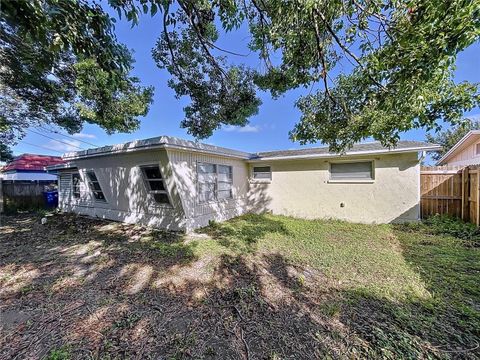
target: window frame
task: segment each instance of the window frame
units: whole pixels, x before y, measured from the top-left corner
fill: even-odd
[[[479,152],[480,148],[480,143],[476,143],[475,146],[475,156],[480,156],[480,150]]]
[[[70,174],[71,176],[71,192],[74,200],[76,200],[80,199],[81,195],[81,183],[82,179],[80,173],[81,172],[74,172]],[[78,185],[78,196],[76,196],[74,180],[74,176],[78,176],[78,178],[80,182]]]
[[[357,160],[347,160],[329,161],[329,176],[328,183],[366,183],[366,184],[375,182],[375,159],[359,159]],[[370,163],[371,169],[371,179],[362,178],[340,179],[336,179],[332,178],[332,165],[337,164],[353,164],[356,163]]]
[[[250,177],[252,181],[257,182],[271,182],[272,180],[272,166],[269,164],[265,164],[263,165],[252,165],[251,170],[251,175]],[[271,170],[268,172],[257,172],[260,173],[264,174],[268,173],[270,177],[266,178],[255,178],[255,168],[265,168],[267,167]]]
[[[197,174],[196,178],[197,198],[197,203],[201,205],[215,202],[226,201],[234,199],[234,166],[230,165],[200,161],[196,161],[196,170]],[[215,176],[214,188],[213,190],[214,198],[204,201],[200,200],[200,184],[202,184],[199,179],[200,173],[199,169],[202,164],[214,166],[215,170],[214,174]],[[219,183],[226,183],[230,184],[230,196],[223,198],[219,198]],[[221,166],[230,168],[231,180],[227,181],[219,180],[219,168]],[[225,189],[220,191],[226,191]]]
[[[91,193],[95,202],[103,203],[107,203],[107,200],[104,192],[101,186],[97,176],[94,170],[90,169],[85,171],[85,173],[88,185]],[[103,196],[103,199],[99,199],[95,196],[95,192],[101,192]],[[92,181],[89,175],[89,173],[93,173],[96,179],[96,181]],[[93,183],[98,183],[100,190],[95,190]]]
[[[138,166],[142,176],[145,188],[148,194],[152,199],[155,205],[161,207],[172,207],[172,200],[169,193],[165,179],[164,174],[163,174],[159,164],[151,163],[147,164],[143,164]],[[157,168],[160,174],[161,178],[157,179],[149,179],[146,174],[144,170],[148,168]],[[163,186],[164,190],[152,190],[150,183],[151,181],[160,182],[164,185]],[[155,198],[154,194],[166,194],[168,201],[168,203],[158,202]]]

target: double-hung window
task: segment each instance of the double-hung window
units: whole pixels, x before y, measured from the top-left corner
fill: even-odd
[[[233,197],[233,170],[231,166],[206,163],[198,163],[197,168],[198,192],[198,199],[199,203],[202,203],[224,199],[228,199]]]
[[[170,204],[170,202],[164,180],[161,173],[160,169],[158,165],[150,165],[146,166],[141,167],[142,172],[148,192],[152,195],[156,202],[162,204]]]
[[[79,173],[73,173],[72,176],[72,193],[74,198],[80,198],[80,190],[81,178]]]
[[[88,180],[89,186],[94,196],[94,197],[97,201],[101,201],[106,202],[106,200],[103,192],[99,182],[94,171],[90,170],[86,172],[86,173]]]

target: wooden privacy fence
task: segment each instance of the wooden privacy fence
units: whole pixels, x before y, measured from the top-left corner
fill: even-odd
[[[480,225],[480,210],[479,212],[480,200],[479,182],[480,174],[480,166],[457,167],[422,167],[420,177],[421,199],[421,217],[424,218],[437,214],[443,214],[452,216]]]
[[[48,181],[23,181],[1,180],[0,178],[0,212],[11,212],[19,210],[29,210],[45,208],[46,206],[45,199],[43,193],[46,189],[51,188],[56,186],[56,181],[46,180]]]

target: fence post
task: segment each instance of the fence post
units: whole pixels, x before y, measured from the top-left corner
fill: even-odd
[[[469,168],[468,166],[462,169],[462,201],[461,217],[464,222],[469,215],[469,188],[468,186],[470,181],[469,180]]]
[[[0,177],[0,214],[2,214],[4,210],[4,206],[3,193],[3,181]]]

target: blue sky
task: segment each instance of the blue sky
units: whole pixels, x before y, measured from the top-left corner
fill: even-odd
[[[162,135],[167,135],[193,139],[178,125],[183,118],[183,109],[188,99],[175,100],[174,93],[167,85],[168,73],[157,68],[151,56],[151,51],[161,30],[159,15],[153,19],[148,16],[143,16],[139,26],[132,28],[124,21],[117,21],[116,31],[118,40],[133,50],[136,61],[134,72],[143,85],[153,85],[155,89],[154,102],[147,116],[142,119],[140,129],[132,133],[108,135],[97,126],[86,125],[81,133],[69,138],[49,133],[44,134],[68,143],[62,143],[31,132],[13,149],[15,154],[28,152],[58,155],[62,152],[91,147],[82,141],[100,146]],[[261,95],[263,102],[258,115],[253,117],[250,124],[244,128],[229,127],[219,130],[211,137],[203,142],[252,152],[277,149],[292,149],[301,147],[298,143],[294,143],[288,138],[288,133],[299,119],[300,114],[294,106],[295,100],[310,89],[297,89],[274,101],[267,93]],[[459,55],[457,65],[455,80],[460,81],[480,82],[480,44],[476,43]],[[246,32],[241,31],[220,39],[220,45],[226,49],[238,51],[245,48],[248,41]],[[414,130],[402,134],[402,139],[423,140],[425,135],[424,130]],[[247,58],[237,59],[256,67],[260,63],[254,53]],[[480,108],[465,115],[480,117]]]

